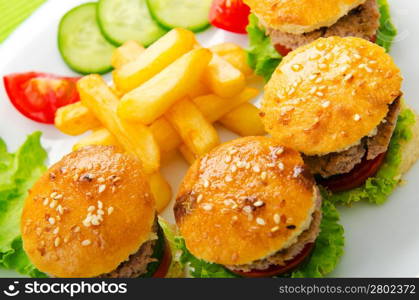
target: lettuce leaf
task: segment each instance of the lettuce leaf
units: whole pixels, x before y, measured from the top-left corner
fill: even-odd
[[[40,143],[41,132],[37,132],[27,137],[25,142],[16,153],[9,153],[3,140],[0,138],[0,267],[11,269],[23,274],[35,277],[45,277],[31,263],[23,250],[20,232],[20,218],[23,205],[28,190],[46,169],[45,162],[47,155]]]
[[[380,25],[379,29],[377,33],[377,39],[376,43],[382,47],[386,49],[387,52],[389,52],[392,45],[393,41],[397,34],[397,30],[393,23],[391,19],[390,8],[387,0],[377,0],[381,16],[380,19]]]
[[[248,63],[253,70],[254,68],[255,74],[263,77],[267,81],[269,80],[272,74],[281,61],[282,57],[276,50],[272,45],[271,40],[265,33],[265,32],[259,25],[258,19],[255,15],[251,14],[249,17],[249,24],[247,28],[248,35],[249,41],[249,47],[247,51],[248,55]]]
[[[249,48],[247,49],[248,57],[248,63],[255,72],[255,74],[262,76],[267,81],[269,80],[276,68],[282,60],[282,56],[276,51],[271,42],[271,40],[265,33],[265,31],[259,24],[258,18],[252,14],[249,17],[249,24],[247,28],[249,43]],[[387,0],[378,0],[379,9],[381,14],[380,21],[380,26],[377,35],[377,44],[385,48],[387,52],[390,50],[393,40],[397,34],[397,30],[391,21],[390,8]]]
[[[344,243],[344,231],[343,226],[339,224],[339,214],[334,205],[328,201],[324,201],[322,207],[323,217],[321,225],[321,231],[316,241],[315,247],[309,260],[292,273],[283,277],[306,278],[323,277],[333,271],[340,259],[343,253]],[[181,237],[177,237],[176,242],[177,248],[181,250],[180,261],[184,265],[189,267],[189,272],[192,277],[199,278],[238,278],[239,276],[232,273],[222,266],[217,264],[213,264],[199,259],[192,255],[187,249],[184,241]]]
[[[398,118],[397,124],[391,140],[386,158],[384,163],[375,177],[369,178],[365,184],[361,187],[339,193],[331,193],[324,189],[322,191],[323,197],[334,203],[348,205],[355,202],[362,201],[367,201],[374,204],[381,204],[385,202],[400,182],[401,176],[399,168],[402,160],[402,146],[412,138],[412,133],[411,129],[415,122],[415,113],[409,109],[405,108],[401,112]]]

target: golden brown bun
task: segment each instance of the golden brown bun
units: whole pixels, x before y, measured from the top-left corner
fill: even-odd
[[[131,254],[137,251],[142,244],[148,240],[155,216],[154,201],[151,196],[149,188],[140,163],[136,158],[119,152],[116,148],[108,146],[90,146],[69,154],[49,169],[31,189],[23,210],[21,225],[24,248],[29,257],[36,267],[44,272],[57,277],[92,277],[112,271]],[[102,201],[104,214],[100,224],[87,227],[83,224],[90,206],[94,206],[93,214],[99,214],[98,207],[101,205],[97,202]],[[53,197],[57,198],[55,206],[51,207]]]
[[[395,64],[392,58],[380,47],[363,39],[332,37],[325,39],[320,39],[310,44],[291,52],[281,63],[266,86],[261,115],[267,131],[277,140],[281,143],[308,155],[324,155],[331,152],[338,152],[358,143],[360,139],[372,133],[388,113],[388,106],[401,94],[400,90],[402,79],[399,68]]]
[[[285,148],[281,154],[282,147],[271,139],[266,137],[245,137],[226,143],[216,148],[193,164],[185,177],[178,194],[175,209],[176,221],[188,249],[195,256],[206,261],[227,265],[246,264],[266,257],[289,246],[310,224],[315,205],[314,199],[316,188],[312,177],[307,170],[299,153]],[[295,229],[287,229],[291,225],[295,225]],[[274,222],[279,218],[280,224]],[[247,214],[250,208],[252,214]]]
[[[351,10],[364,3],[367,0],[245,0],[244,2],[249,5],[253,13],[256,14],[265,26],[288,33],[297,34],[302,34],[306,32],[311,32],[322,27],[329,27],[334,24]]]

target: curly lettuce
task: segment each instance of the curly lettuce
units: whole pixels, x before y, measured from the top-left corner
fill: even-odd
[[[347,191],[339,193],[331,193],[323,189],[322,193],[323,197],[334,203],[347,205],[361,201],[367,201],[373,204],[381,204],[385,202],[399,184],[401,179],[400,168],[402,160],[402,146],[412,138],[412,127],[415,123],[416,120],[414,112],[409,109],[405,108],[401,112],[398,118],[397,124],[391,140],[386,158],[378,173],[373,177],[369,178],[363,186]]]
[[[310,278],[323,277],[333,271],[338,263],[343,253],[345,239],[343,226],[339,222],[339,214],[334,205],[328,201],[324,201],[322,207],[323,217],[321,225],[321,231],[316,241],[315,247],[309,260],[292,273],[283,277],[303,278]],[[184,241],[181,237],[177,237],[176,242],[177,248],[181,250],[180,262],[189,268],[189,275],[195,278],[238,278],[239,276],[232,273],[221,265],[209,263],[199,259],[192,255],[187,249]]]
[[[249,43],[249,48],[247,49],[249,66],[254,70],[256,74],[263,77],[267,81],[270,79],[274,71],[281,61],[282,57],[275,49],[272,44],[270,37],[266,35],[265,31],[259,24],[259,20],[255,15],[251,14],[249,17],[249,24],[247,28]],[[391,21],[390,8],[387,0],[377,0],[381,16],[380,19],[380,26],[377,35],[377,44],[385,48],[387,52],[390,51],[391,46],[395,37],[397,34],[397,30]]]
[[[0,267],[16,271],[22,274],[34,277],[45,277],[45,275],[36,269],[29,260],[23,249],[20,231],[20,219],[23,206],[28,190],[46,169],[45,162],[47,155],[40,143],[40,139],[41,133],[37,132],[28,137],[24,144],[20,147],[16,153],[9,153],[3,140],[0,138]]]

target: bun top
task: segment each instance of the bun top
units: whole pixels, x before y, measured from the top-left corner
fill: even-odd
[[[386,53],[384,49],[375,44],[359,38],[349,38],[332,37],[325,39],[321,39],[295,50],[285,57],[266,86],[261,115],[266,129],[278,142],[308,155],[322,155],[332,152],[338,152],[346,149],[358,143],[360,139],[373,133],[375,129],[382,121],[388,113],[390,104],[401,95],[400,91],[402,79],[400,71],[390,56]]]
[[[187,173],[179,191],[175,206],[175,218],[188,249],[193,255],[206,261],[226,265],[247,264],[255,260],[264,258],[290,246],[304,230],[309,227],[315,207],[316,186],[299,153],[293,150],[284,148],[268,137],[246,137],[223,144],[195,162]]]
[[[21,229],[24,248],[30,259],[39,270],[57,277],[93,277],[112,271],[132,254],[136,252],[143,243],[149,239],[155,217],[154,202],[140,162],[132,156],[118,152],[117,148],[105,146],[90,146],[70,154],[54,165],[40,178],[30,191],[25,203],[21,220]]]
[[[364,3],[367,0],[245,0],[244,2],[249,5],[252,11],[260,20],[267,27],[287,33],[297,34],[301,34],[314,31],[322,27],[329,27],[334,24],[351,10]]]

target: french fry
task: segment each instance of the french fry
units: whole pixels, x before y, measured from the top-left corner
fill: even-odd
[[[116,138],[126,151],[135,154],[143,163],[144,169],[147,174],[151,174],[158,170],[160,165],[160,155],[159,148],[149,128],[141,124],[128,122],[119,118],[116,112],[118,104],[118,98],[112,92],[101,77],[98,75],[88,75],[79,80],[77,84],[82,103],[92,111],[96,117]]]
[[[73,146],[73,151],[75,151],[83,147],[91,145],[108,145],[117,146],[121,148],[123,148],[122,147],[114,136],[105,128],[100,128],[96,130],[95,130],[89,135],[83,138],[77,143]]]
[[[119,91],[126,93],[136,88],[160,72],[184,54],[192,50],[196,42],[194,34],[190,31],[178,28],[172,30],[165,35],[148,48],[137,58],[133,61],[121,67],[113,72],[113,79],[116,86]]]
[[[208,49],[200,48],[202,49],[194,49],[180,58],[168,67],[148,81],[139,87],[124,95],[121,100],[118,107],[118,115],[125,120],[141,122],[143,124],[148,125],[161,116],[178,100],[186,96],[191,88],[196,85],[211,59],[212,55]]]
[[[244,88],[246,84],[245,75],[236,68],[216,54],[214,54],[212,59],[207,68],[203,76],[203,82],[207,85],[213,93],[220,97],[225,98],[229,98],[234,96],[240,93]]]
[[[145,48],[141,46],[138,42],[134,41],[131,40],[126,42],[122,45],[119,47],[115,49],[112,55],[111,65],[116,69],[118,69],[130,62],[135,61],[145,50]]]
[[[257,89],[251,88],[245,88],[241,93],[234,97],[229,99],[221,98],[217,96],[212,94],[199,97],[192,100],[197,106],[198,108],[209,122],[212,123],[218,120],[227,113],[233,109],[244,103],[248,102],[257,96],[259,92]]]
[[[210,122],[208,122],[193,102],[186,98],[177,103],[170,109],[169,109],[165,115],[182,138],[184,142],[195,155],[203,155],[220,143],[217,131]]]
[[[200,81],[198,81],[195,86],[194,85],[188,93],[188,96],[192,99],[193,99],[200,96],[206,95],[211,93],[210,89],[203,83]]]
[[[187,162],[191,165],[194,163],[197,157],[185,144],[183,144],[179,146],[179,150],[186,161]]]
[[[101,124],[91,112],[80,102],[75,102],[77,103],[67,105],[58,109],[56,113],[54,122],[56,127],[62,132],[69,135],[76,136],[82,134],[91,129],[101,126]]]
[[[156,205],[156,209],[159,213],[163,211],[167,206],[169,204],[172,197],[172,190],[169,184],[159,171],[149,176],[149,183],[151,191],[152,194],[155,200]]]
[[[150,129],[162,153],[168,153],[172,151],[178,147],[182,142],[181,138],[177,132],[170,123],[170,122],[163,117],[158,118],[150,127]]]
[[[246,103],[241,105],[225,115],[219,120],[222,125],[228,129],[236,133],[241,136],[261,136],[266,134],[263,124],[259,115],[259,109],[250,103]]]
[[[239,46],[233,43],[223,43],[211,47],[210,49],[232,65],[243,73],[247,77],[252,75],[253,71],[250,67],[247,62],[247,55],[245,50]]]

